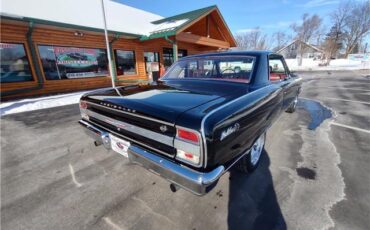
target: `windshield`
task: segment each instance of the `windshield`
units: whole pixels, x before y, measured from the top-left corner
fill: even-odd
[[[254,57],[242,56],[211,56],[207,57],[202,57],[198,58],[181,60],[176,63],[169,69],[164,78],[165,79],[194,79],[217,80],[221,80],[234,81],[248,83],[250,79],[252,72],[255,59]]]

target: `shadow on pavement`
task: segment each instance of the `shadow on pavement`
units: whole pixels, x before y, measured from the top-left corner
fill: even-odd
[[[252,174],[247,174],[241,173],[233,169],[230,172],[229,198],[228,211],[228,230],[241,229],[245,230],[250,229],[286,229],[286,223],[282,214],[275,192],[271,173],[269,169],[270,160],[266,150],[261,157],[258,167]]]

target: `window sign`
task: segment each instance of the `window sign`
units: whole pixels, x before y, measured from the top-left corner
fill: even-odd
[[[51,46],[39,45],[39,50],[40,56],[46,79],[51,80],[72,79],[107,76],[109,72],[108,71],[107,57],[106,50],[102,49],[88,48],[64,47]]]
[[[26,53],[25,48],[23,44],[7,43],[0,43],[0,61],[1,65],[0,70],[0,75],[1,83],[14,82],[32,81],[33,79],[31,70],[29,62]]]
[[[370,61],[370,54],[362,53],[360,54],[350,54],[348,55],[348,59],[358,61]]]

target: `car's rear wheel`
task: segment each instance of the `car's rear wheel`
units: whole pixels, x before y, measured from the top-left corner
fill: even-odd
[[[264,147],[265,143],[266,133],[264,133],[255,141],[249,153],[241,159],[239,161],[236,166],[236,169],[241,172],[247,173],[248,172],[253,172],[257,167],[260,160],[261,156],[264,151]]]
[[[286,112],[291,113],[295,112],[297,104],[298,104],[298,96],[297,94],[294,100],[291,104],[286,111]]]

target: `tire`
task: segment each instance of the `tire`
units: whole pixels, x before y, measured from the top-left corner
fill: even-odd
[[[291,104],[286,111],[287,113],[291,113],[295,112],[297,104],[298,104],[298,96],[297,94],[294,100]]]
[[[254,171],[257,167],[261,157],[264,151],[265,140],[266,138],[266,133],[263,133],[254,143],[248,154],[239,160],[236,165],[236,169],[241,172],[246,173],[250,173]]]

